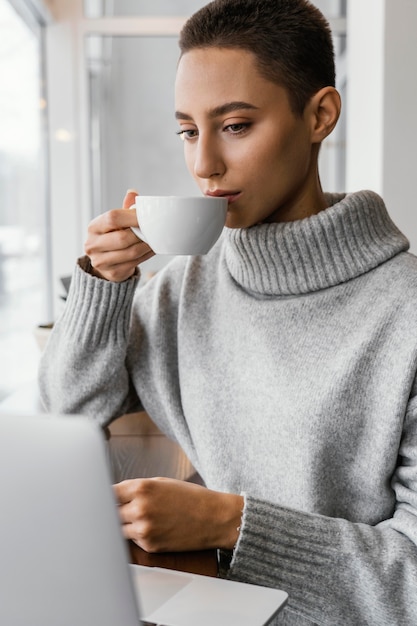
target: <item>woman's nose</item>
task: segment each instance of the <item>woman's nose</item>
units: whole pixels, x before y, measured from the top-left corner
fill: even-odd
[[[215,140],[201,134],[200,134],[196,148],[194,166],[194,175],[201,179],[209,179],[215,176],[221,176],[225,170],[225,164],[218,146]]]

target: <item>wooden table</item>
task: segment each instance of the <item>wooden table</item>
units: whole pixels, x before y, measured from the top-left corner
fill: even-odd
[[[108,428],[110,437],[108,443],[110,458],[110,462],[115,482],[131,478],[161,476],[194,482],[198,481],[198,477],[192,465],[179,446],[164,435],[151,420],[145,412],[125,415],[112,422]]]
[[[109,426],[110,436],[108,446],[111,465],[115,482],[130,478],[161,476],[201,483],[200,478],[184,453],[178,445],[166,438],[145,413],[136,413],[123,416],[115,421]],[[214,550],[196,552],[149,554],[137,546],[133,542],[129,542],[131,562],[143,565],[163,567],[213,576],[217,576],[217,556]]]
[[[178,445],[166,438],[150,419],[147,414],[142,412],[123,416],[114,421],[108,428],[107,452],[114,482],[130,478],[161,476],[200,483],[201,479],[184,453]],[[197,552],[149,554],[129,541],[129,550],[132,563],[176,569],[188,572],[216,576],[218,571],[217,556],[215,550]],[[0,412],[19,414],[35,414],[43,411],[39,401],[36,385],[29,385],[9,396],[0,403]]]
[[[146,552],[132,542],[129,542],[130,562],[134,564],[149,566],[159,567],[215,577],[218,575],[218,564],[216,551],[214,550],[187,552],[150,554]]]

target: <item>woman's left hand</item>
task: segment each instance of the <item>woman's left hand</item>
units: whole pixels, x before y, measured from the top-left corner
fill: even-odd
[[[238,538],[244,501],[242,496],[213,491],[192,483],[163,478],[125,480],[115,485],[114,488],[125,538],[132,540],[147,552],[190,551],[217,548],[232,549]]]

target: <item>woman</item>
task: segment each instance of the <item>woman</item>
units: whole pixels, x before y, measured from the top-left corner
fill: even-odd
[[[144,287],[135,291],[142,262],[154,253],[129,230],[137,224],[134,212],[126,211],[136,195],[128,191],[122,209],[110,211],[91,222],[84,256],[77,265],[65,311],[55,327],[40,368],[42,398],[52,411],[90,414],[104,425],[125,411],[144,408],[160,428],[180,444],[205,481],[207,488],[166,479],[134,480],[115,485],[125,535],[149,551],[221,548],[222,574],[238,580],[282,588],[290,594],[289,605],[276,623],[344,625],[417,624],[417,401],[416,397],[417,341],[417,262],[407,251],[409,243],[392,222],[380,197],[369,191],[346,194],[323,194],[318,171],[318,149],[337,123],[341,101],[335,88],[333,49],[328,25],[318,10],[305,0],[215,0],[189,19],[180,37],[181,54],[176,81],[176,113],[188,168],[204,195],[227,196],[229,204],[225,233],[207,256],[175,259]]]

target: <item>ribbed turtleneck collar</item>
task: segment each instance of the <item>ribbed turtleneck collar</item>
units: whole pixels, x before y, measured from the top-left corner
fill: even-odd
[[[244,229],[225,229],[225,260],[232,277],[247,290],[261,295],[294,295],[308,293],[340,284],[371,270],[409,247],[409,242],[392,221],[381,198],[370,190],[351,194],[325,194],[329,208],[308,218],[292,222],[263,224]]]

